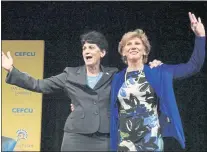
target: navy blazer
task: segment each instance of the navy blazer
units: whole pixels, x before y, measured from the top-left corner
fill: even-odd
[[[201,68],[204,62],[205,56],[205,37],[196,37],[195,40],[194,50],[189,62],[175,65],[170,65],[164,64],[156,68],[151,69],[148,65],[144,65],[144,71],[147,80],[152,87],[155,91],[160,100],[159,105],[160,114],[159,119],[161,130],[162,137],[173,137],[178,140],[184,150],[185,146],[185,138],[183,130],[182,124],[175,97],[173,87],[173,78],[181,78],[188,77],[200,71]],[[110,127],[110,131],[111,135],[110,142],[111,150],[113,151],[117,150],[119,138],[118,140],[118,121],[119,123],[117,98],[118,92],[124,82],[124,77],[126,70],[126,68],[120,72],[114,75],[112,82],[111,95],[111,103],[110,110],[111,108]]]

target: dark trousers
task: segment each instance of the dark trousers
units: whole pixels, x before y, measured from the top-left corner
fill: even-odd
[[[109,134],[98,133],[88,134],[83,134],[71,133],[65,132],[63,138],[61,149],[61,151],[109,151],[109,140],[110,142]]]

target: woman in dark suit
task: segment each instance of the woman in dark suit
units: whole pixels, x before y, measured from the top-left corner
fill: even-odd
[[[108,43],[103,34],[94,31],[81,35],[82,50],[82,54],[85,64],[84,66],[76,67],[66,67],[61,74],[44,79],[43,80],[35,79],[27,74],[19,71],[16,67],[13,66],[13,60],[9,51],[6,56],[2,51],[2,67],[9,72],[6,78],[6,83],[14,85],[36,92],[47,94],[53,93],[60,90],[64,91],[68,97],[74,105],[76,110],[73,111],[69,116],[66,121],[64,129],[64,135],[62,144],[61,151],[93,151],[91,150],[100,151],[98,150],[105,151],[109,150],[109,97],[111,80],[113,75],[118,70],[115,68],[105,67],[100,64],[101,60],[105,55],[108,49]]]

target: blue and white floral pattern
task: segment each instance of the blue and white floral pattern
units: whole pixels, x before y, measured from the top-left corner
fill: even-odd
[[[160,128],[157,109],[157,103],[155,97],[154,91],[147,81],[143,72],[140,73],[136,71],[127,73],[127,77],[126,81],[119,90],[118,97],[120,105],[119,116],[119,132],[120,138],[119,147],[119,151],[163,151],[163,143],[160,132]]]

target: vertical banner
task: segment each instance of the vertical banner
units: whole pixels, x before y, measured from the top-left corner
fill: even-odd
[[[2,151],[40,151],[41,133],[42,104],[42,94],[33,92],[20,88],[16,86],[5,83],[5,79],[8,71],[2,70]],[[44,51],[44,41],[40,40],[2,40],[2,51],[6,54],[9,50],[14,62],[15,67],[22,72],[25,72],[37,79],[43,79]]]

